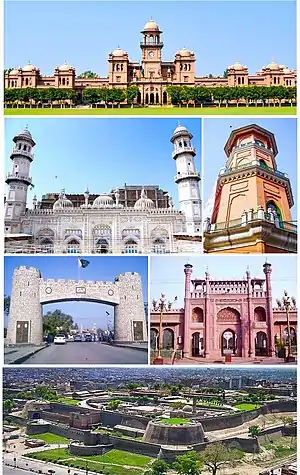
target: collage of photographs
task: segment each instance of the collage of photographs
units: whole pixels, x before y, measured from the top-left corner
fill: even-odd
[[[2,88],[4,229],[2,255],[4,310],[2,366],[2,474],[8,475],[297,475],[297,320],[298,309],[297,250],[298,187],[297,146],[298,117],[297,100],[297,0],[1,0],[0,14],[4,36]]]

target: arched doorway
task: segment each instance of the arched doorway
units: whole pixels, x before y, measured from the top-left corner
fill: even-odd
[[[45,238],[46,239],[42,239],[40,243],[42,248],[42,252],[51,253],[53,253],[53,243],[51,239]]]
[[[164,253],[166,252],[165,243],[162,239],[158,238],[154,240],[153,244],[153,248],[152,252],[155,253],[160,253],[158,254]]]
[[[157,94],[156,92],[156,102],[154,103],[159,104],[160,103],[159,96],[158,92]]]
[[[203,356],[203,339],[202,335],[198,332],[196,332],[192,334],[192,349],[191,354],[192,352],[192,357],[199,357]]]
[[[167,96],[167,92],[165,90],[163,93],[163,104],[167,104],[168,100]]]
[[[125,244],[125,248],[124,253],[138,253],[138,244],[133,239],[129,239]]]
[[[149,102],[149,95],[150,94],[146,93],[145,98],[145,104],[148,104]]]
[[[67,243],[67,252],[70,253],[79,253],[80,251],[80,244],[77,240],[73,239]]]
[[[255,356],[268,356],[268,344],[267,335],[265,332],[261,331],[257,333],[255,339]]]
[[[158,336],[159,334],[157,329],[150,328],[150,348],[153,350],[157,350],[159,345]]]
[[[107,240],[102,238],[96,242],[96,250],[95,248],[96,253],[98,253],[105,254],[109,252],[109,244]]]
[[[227,352],[231,352],[231,354],[235,355],[237,350],[237,337],[236,332],[230,329],[226,329],[222,334],[221,339],[221,347],[222,355],[224,356]]]
[[[138,92],[137,99],[137,104],[141,104],[142,99],[141,98],[141,92]]]
[[[174,349],[174,331],[170,329],[165,329],[163,332],[163,349],[168,349],[166,350]]]
[[[153,105],[154,103],[154,93],[150,93],[150,104]]]

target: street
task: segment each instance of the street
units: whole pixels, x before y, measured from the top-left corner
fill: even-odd
[[[30,471],[17,469],[17,468],[6,466],[4,464],[3,469],[3,475],[23,475],[31,473],[32,475],[32,472]]]
[[[31,357],[25,360],[23,364],[147,364],[148,360],[147,352],[129,348],[115,347],[97,342],[69,342],[65,345],[55,345],[53,344],[37,353]]]

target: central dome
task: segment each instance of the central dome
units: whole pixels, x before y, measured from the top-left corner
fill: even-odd
[[[30,72],[34,70],[36,68],[31,64],[29,63],[23,67],[22,70],[26,72]]]
[[[59,196],[58,200],[54,203],[53,208],[53,210],[64,209],[68,208],[72,208],[74,207],[72,202],[67,198],[65,193],[66,192],[62,191]]]
[[[184,48],[178,52],[181,56],[189,56],[193,53],[191,51],[185,48]]]
[[[189,133],[187,128],[179,124],[178,125],[174,131],[173,135],[177,134],[178,133]]]
[[[273,70],[279,70],[280,68],[280,67],[277,63],[273,62],[269,63],[271,64],[268,64],[266,68]]]
[[[71,67],[73,66],[71,66],[66,63],[65,63],[58,68],[60,72],[61,71],[68,71],[73,68]]]
[[[152,20],[150,20],[146,23],[144,27],[144,31],[150,31],[154,30],[158,31],[159,29],[159,27],[155,21],[151,19]]]
[[[235,63],[235,64],[228,67],[228,69],[239,70],[244,70],[245,68],[245,66],[244,66],[238,62]]]
[[[142,190],[140,199],[137,200],[134,206],[135,209],[147,209],[154,208],[154,203],[149,197],[148,199],[145,191],[144,188]]]
[[[112,52],[112,55],[116,57],[121,57],[125,55],[126,53],[125,51],[118,47],[115,51]]]
[[[101,194],[94,200],[93,205],[94,208],[106,206],[110,206],[114,205],[114,201],[112,197],[106,194]]]

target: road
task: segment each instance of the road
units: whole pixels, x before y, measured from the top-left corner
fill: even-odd
[[[3,469],[3,475],[21,475],[32,474],[32,472],[30,471],[17,469],[17,468],[6,466],[4,464]]]
[[[97,342],[69,342],[65,345],[55,345],[53,344],[37,353],[25,361],[24,364],[147,364],[148,360],[147,352],[129,348],[115,347]]]

